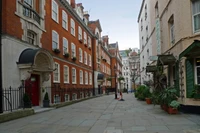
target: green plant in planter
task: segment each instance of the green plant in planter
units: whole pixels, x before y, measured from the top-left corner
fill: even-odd
[[[180,104],[178,101],[174,100],[168,105],[174,109],[179,109],[177,108],[181,105]]]
[[[177,100],[177,91],[174,87],[170,87],[168,88],[167,88],[162,92],[161,97],[161,102],[164,104],[169,105],[173,100]]]
[[[200,85],[196,85],[198,84],[194,85],[194,88],[190,97],[196,99],[200,99]]]
[[[26,93],[24,93],[23,100],[24,104],[24,108],[31,108],[32,106],[31,100],[28,94]]]
[[[75,61],[76,61],[76,57],[72,57],[72,60]]]
[[[68,58],[69,57],[69,53],[65,53],[64,56]]]
[[[60,53],[60,50],[57,48],[56,48],[52,50],[56,53]]]
[[[118,79],[118,81],[124,80],[124,77],[120,76]]]
[[[43,107],[49,107],[49,104],[50,100],[49,99],[48,92],[46,92],[43,100]]]
[[[113,79],[110,77],[108,77],[107,80],[110,81]]]

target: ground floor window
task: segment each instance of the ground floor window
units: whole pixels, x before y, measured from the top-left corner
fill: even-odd
[[[69,100],[69,95],[67,94],[65,94],[65,102],[68,102]]]
[[[73,93],[72,98],[72,100],[77,100],[77,94],[75,93]]]
[[[60,103],[60,96],[58,95],[54,95],[54,103]]]
[[[80,92],[80,99],[83,99],[84,97],[84,93],[82,92]]]
[[[88,96],[88,92],[86,92],[85,95],[86,99]]]
[[[196,82],[199,86],[200,84],[200,58],[196,58]]]

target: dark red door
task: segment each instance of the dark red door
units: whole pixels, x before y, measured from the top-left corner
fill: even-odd
[[[33,106],[38,106],[39,104],[39,75],[36,75],[32,74],[30,78],[28,80],[27,79],[25,83],[26,89],[26,94],[27,92],[30,96],[32,103]]]

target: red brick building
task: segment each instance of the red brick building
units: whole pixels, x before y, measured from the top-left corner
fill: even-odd
[[[79,99],[91,96],[98,93],[102,90],[98,90],[98,72],[104,75],[102,85],[106,87],[108,86],[115,87],[113,83],[106,80],[109,77],[113,77],[113,62],[117,67],[119,71],[121,66],[120,60],[117,56],[118,47],[115,48],[115,54],[109,52],[110,46],[108,40],[108,36],[101,38],[101,33],[102,31],[99,20],[90,22],[88,13],[84,11],[84,9],[81,3],[76,4],[75,0],[50,0],[46,1],[40,0],[20,0],[16,1],[10,0],[3,0],[3,11],[2,15],[3,19],[2,39],[3,81],[3,87],[15,86],[13,87],[25,86],[30,88],[25,91],[30,94],[33,106],[43,106],[42,102],[45,92],[48,92],[52,103],[63,102]]]

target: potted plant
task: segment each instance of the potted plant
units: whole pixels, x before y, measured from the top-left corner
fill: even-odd
[[[151,98],[151,94],[149,88],[145,87],[147,88],[145,88],[143,94],[144,92],[145,99],[147,104],[151,104],[152,102]]]
[[[43,107],[49,107],[49,104],[50,100],[49,99],[48,92],[46,92],[43,100]]]
[[[113,79],[110,77],[108,77],[107,80],[110,81]]]
[[[191,95],[191,98],[198,99],[200,99],[200,85],[196,85],[198,84],[194,85],[194,88]]]
[[[178,108],[180,105],[180,104],[177,100],[173,100],[169,105],[168,109],[168,113],[171,114],[177,114],[178,112]]]
[[[26,93],[24,93],[23,98],[24,108],[31,108],[32,106],[31,100],[28,94]]]
[[[57,48],[53,49],[53,50],[56,54],[60,53],[60,50]]]
[[[72,60],[75,61],[76,61],[76,57],[72,57]]]
[[[69,53],[67,52],[63,55],[67,58],[69,57]]]
[[[120,76],[118,79],[118,81],[120,81],[124,80],[124,77]]]

